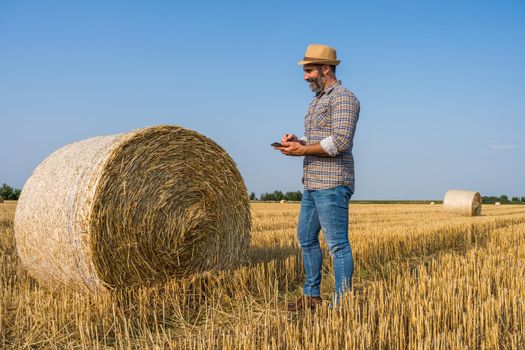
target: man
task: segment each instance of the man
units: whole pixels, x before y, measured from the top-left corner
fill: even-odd
[[[297,63],[303,66],[305,80],[315,94],[305,118],[305,136],[300,139],[295,134],[285,134],[282,138],[282,147],[274,147],[289,156],[304,156],[303,170],[304,174],[303,179],[304,189],[297,231],[299,244],[301,248],[306,279],[303,291],[304,295],[288,305],[290,312],[314,307],[322,302],[320,294],[322,255],[319,243],[319,231],[323,229],[325,239],[334,262],[335,294],[334,304],[338,304],[344,292],[351,288],[354,267],[351,248],[348,237],[348,203],[354,191],[354,162],[352,153],[353,139],[359,114],[360,106],[358,99],[336,79],[335,68],[340,62],[337,58],[335,49],[324,45],[309,45],[303,60]]]

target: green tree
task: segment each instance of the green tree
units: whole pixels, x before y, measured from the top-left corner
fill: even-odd
[[[7,199],[13,194],[13,189],[5,183],[0,188],[0,196],[2,196],[2,198]]]
[[[21,190],[19,189],[15,189],[5,183],[0,187],[0,195],[3,199],[8,200],[18,200],[19,196],[20,196]]]
[[[249,198],[249,199],[253,201],[254,200],[256,200],[256,194],[253,192],[251,192]]]
[[[285,199],[289,201],[301,201],[302,197],[302,193],[299,191],[295,191],[297,192],[286,192],[284,196],[284,200]]]
[[[262,193],[260,197],[260,200],[267,201],[275,200],[273,198],[273,194],[269,193]]]
[[[482,202],[485,204],[493,204],[500,201],[500,198],[495,196],[483,196],[482,198]]]
[[[302,197],[302,192],[298,191],[292,192],[288,192],[284,193],[279,190],[277,190],[272,193],[262,193],[260,197],[260,200],[267,201],[279,201],[283,200],[292,201],[301,201]]]
[[[512,197],[511,201],[513,204],[517,204],[520,203],[520,198],[518,197]]]
[[[507,195],[501,195],[499,198],[499,202],[500,200],[501,204],[505,204],[509,203],[509,200]]]

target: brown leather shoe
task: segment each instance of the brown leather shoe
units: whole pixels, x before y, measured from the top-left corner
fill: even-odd
[[[322,298],[318,296],[316,297],[309,296],[303,295],[296,299],[296,300],[289,303],[287,309],[291,312],[295,312],[304,310],[309,309],[313,309],[318,306],[322,305]]]

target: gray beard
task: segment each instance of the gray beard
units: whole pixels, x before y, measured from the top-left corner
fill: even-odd
[[[317,93],[321,92],[323,90],[325,82],[325,78],[323,74],[321,72],[316,79],[310,79],[308,80],[309,84],[309,86],[312,92]]]

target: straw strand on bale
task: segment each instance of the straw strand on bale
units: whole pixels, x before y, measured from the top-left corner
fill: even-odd
[[[482,200],[481,196],[479,192],[466,191],[462,190],[449,190],[444,197],[443,208],[447,212],[468,216],[479,216],[481,213]]]
[[[138,130],[125,134],[92,138],[65,146],[48,157],[35,171],[24,187],[18,205],[15,218],[15,232],[18,251],[23,264],[35,278],[46,284],[61,283],[67,285],[83,287],[93,290],[150,283],[214,268],[227,268],[236,262],[245,252],[250,239],[250,211],[248,194],[242,178],[234,162],[224,150],[212,140],[190,130],[174,126],[158,126]],[[51,205],[47,198],[53,198]]]

